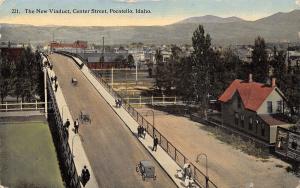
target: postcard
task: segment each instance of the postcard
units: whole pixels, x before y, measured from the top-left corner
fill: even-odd
[[[184,187],[217,188],[300,188],[300,0],[294,0],[148,0],[0,0],[0,188],[48,187],[53,188],[67,187],[108,188],[120,187],[129,188],[151,187],[158,188]]]

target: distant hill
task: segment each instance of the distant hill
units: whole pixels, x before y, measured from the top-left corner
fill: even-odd
[[[203,25],[205,29],[212,37],[214,44],[222,45],[239,44],[253,44],[254,40],[257,36],[261,36],[265,38],[267,42],[290,41],[299,41],[300,23],[300,10],[296,10],[286,13],[277,13],[271,16],[254,21],[245,21],[235,17],[227,18],[221,18],[212,16],[208,16],[191,18],[169,25],[163,26],[137,26],[115,27],[78,27],[56,26],[40,26],[20,25],[0,24],[1,41],[11,41],[43,43],[52,40],[53,34],[56,40],[67,41],[71,42],[77,40],[86,40],[93,43],[99,43],[104,35],[107,44],[126,44],[134,42],[141,42],[149,44],[182,44],[191,43],[192,34],[199,24]]]
[[[205,15],[207,16],[195,17],[191,17],[178,22],[176,24],[193,23],[226,23],[235,22],[244,21],[243,19],[236,17],[230,17],[224,18],[216,16],[210,15]]]

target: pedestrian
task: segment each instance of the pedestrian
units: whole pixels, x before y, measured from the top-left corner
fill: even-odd
[[[57,76],[55,74],[54,79],[55,85],[57,81]]]
[[[115,103],[117,109],[118,107],[118,99],[115,99]]]
[[[57,92],[58,86],[57,82],[56,84],[55,82],[55,92]]]
[[[79,127],[79,123],[78,118],[74,121],[74,130],[75,134],[78,134]]]
[[[119,109],[122,105],[122,99],[119,99]]]
[[[142,126],[140,124],[138,127],[138,137],[141,137],[142,131]]]
[[[141,126],[141,134],[145,140],[146,132],[145,127]]]
[[[156,135],[154,135],[153,144],[153,146],[152,151],[156,151],[157,149],[158,141],[158,137],[157,139]]]
[[[85,165],[83,169],[82,168],[81,178],[81,182],[83,186],[84,188],[85,186],[89,180],[90,179],[90,175],[89,171]]]
[[[70,123],[69,119],[68,118],[64,125],[65,128],[68,129],[69,129]]]

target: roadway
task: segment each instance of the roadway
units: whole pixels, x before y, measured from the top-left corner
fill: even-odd
[[[58,82],[61,88],[72,116],[75,120],[79,115],[81,109],[90,114],[92,121],[91,125],[87,124],[82,124],[79,129],[79,133],[82,141],[83,146],[89,160],[98,183],[100,187],[126,187],[130,188],[135,187],[162,187],[167,188],[176,186],[171,179],[139,142],[122,121],[115,113],[93,86],[81,72],[72,59],[58,54],[51,54],[50,59],[54,66],[54,70],[58,78]],[[135,170],[135,165],[141,160],[150,160],[155,164],[157,177],[156,181],[150,180],[143,181],[141,177]],[[78,81],[78,85],[74,87],[71,83],[71,77],[75,77]]]

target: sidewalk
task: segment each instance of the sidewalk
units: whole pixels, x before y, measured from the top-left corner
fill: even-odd
[[[146,139],[139,138],[139,140],[143,145],[157,161],[175,183],[178,187],[184,187],[184,182],[179,179],[175,177],[175,175],[178,169],[181,169],[179,165],[159,146],[157,147],[157,151],[155,152],[152,151],[153,140],[150,135],[146,135]],[[131,117],[125,109],[121,108],[115,108],[115,100],[105,89],[90,72],[90,71],[85,65],[81,70],[86,77],[93,85],[101,95],[107,102],[121,119],[127,126],[133,134],[137,132],[137,128],[139,124]],[[78,61],[82,61],[77,58],[74,58]]]
[[[86,185],[85,187],[88,188],[97,188],[99,187],[95,177],[91,166],[85,152],[81,142],[80,135],[73,132],[72,129],[74,122],[67,105],[58,81],[58,88],[56,93],[55,91],[55,95],[60,114],[62,118],[63,122],[65,122],[68,118],[71,124],[69,130],[69,140],[68,140],[71,151],[73,150],[73,152],[74,158],[73,158],[76,168],[77,173],[80,177],[81,171],[83,168],[85,164],[89,170],[91,176],[89,181]],[[53,71],[48,68],[47,67],[47,71],[49,76],[50,77],[55,75],[54,71]],[[54,91],[54,84],[52,84],[52,87]]]

